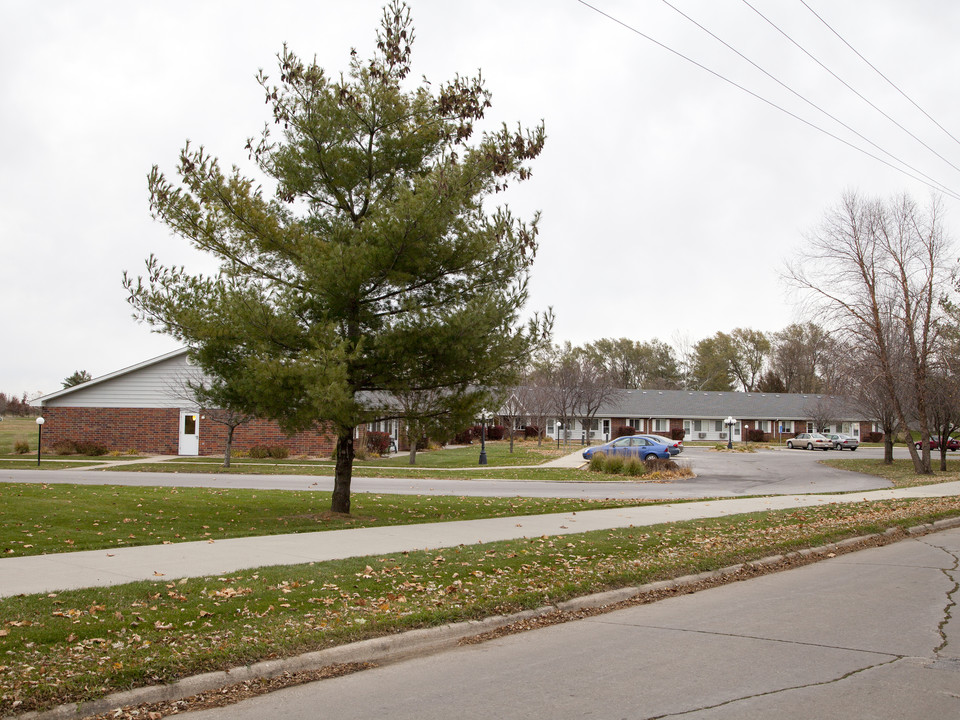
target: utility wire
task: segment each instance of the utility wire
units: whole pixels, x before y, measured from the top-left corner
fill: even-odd
[[[672,4],[667,0],[660,0],[666,5],[726,47],[776,83],[801,100],[839,124],[880,152],[926,179],[938,187],[941,191],[954,193],[945,185],[881,147],[852,127],[790,87],[694,19]],[[760,14],[746,0],[742,1]]]
[[[762,102],[786,114],[813,129],[818,131],[859,152],[935,190],[940,191],[938,187],[889,162],[811,122],[765,98],[678,51],[670,47],[621,20],[592,5],[584,0],[576,0],[581,4],[600,15],[654,44],[672,54],[694,65]],[[946,194],[955,199],[960,200],[960,195],[946,189]]]
[[[868,60],[859,52],[815,11],[803,0],[799,0],[802,4],[852,51],[872,69],[933,123],[947,135],[960,145],[960,141],[922,108],[911,98]]]
[[[960,168],[906,128],[863,95],[841,78],[823,63],[815,57],[783,30],[762,13],[747,0],[741,0],[747,6],[823,69],[848,89],[912,138],[955,170],[960,172]]]

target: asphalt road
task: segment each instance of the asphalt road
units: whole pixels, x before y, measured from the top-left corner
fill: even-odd
[[[678,460],[691,466],[697,477],[671,482],[614,482],[560,483],[482,479],[482,474],[461,480],[416,480],[404,477],[375,479],[355,477],[352,482],[352,492],[484,496],[525,496],[530,497],[680,499],[707,497],[732,497],[750,495],[847,492],[891,487],[889,482],[875,477],[826,467],[817,462],[827,457],[852,457],[853,453],[794,450],[762,450],[755,453],[720,453],[704,448],[686,448]],[[332,490],[333,479],[329,477],[265,475],[223,475],[176,473],[117,472],[65,469],[52,471],[32,470],[0,470],[0,481],[194,487],[315,490]],[[882,456],[880,449],[857,450],[856,456]]]
[[[254,720],[277,717],[300,720],[328,717],[343,720],[388,717],[399,720],[518,718],[687,718],[699,720],[809,720],[813,718],[927,719],[960,717],[960,619],[955,612],[960,576],[960,530],[951,530],[879,548],[856,552],[808,566],[624,610],[289,689],[223,708],[189,714],[193,720]]]

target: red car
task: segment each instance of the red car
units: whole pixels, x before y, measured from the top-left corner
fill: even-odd
[[[953,451],[960,449],[960,442],[956,438],[950,437],[946,444],[948,450]],[[931,438],[929,442],[930,450],[936,450],[940,448],[939,441],[935,438]],[[917,450],[922,450],[922,443],[918,441],[914,443]]]

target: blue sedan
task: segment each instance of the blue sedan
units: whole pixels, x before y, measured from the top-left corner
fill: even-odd
[[[637,457],[645,461],[653,457],[666,459],[671,456],[670,448],[665,444],[658,442],[647,436],[636,435],[618,438],[605,444],[586,449],[583,453],[583,458],[589,460],[594,453],[601,452],[609,456],[617,455],[625,457]]]

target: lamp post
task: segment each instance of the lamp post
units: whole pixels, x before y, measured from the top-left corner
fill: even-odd
[[[561,435],[562,433],[563,423],[559,421],[557,423],[557,448],[560,449]]]
[[[481,450],[479,458],[479,465],[487,465],[487,457],[485,447],[485,425],[486,411],[482,409],[481,414]]]
[[[728,441],[727,448],[732,450],[732,428],[737,422],[732,416],[728,416],[725,421],[727,427]]]
[[[40,461],[42,438],[42,428],[45,420],[42,416],[38,416],[36,421],[38,428],[38,449],[37,462],[38,468],[40,465]]]

